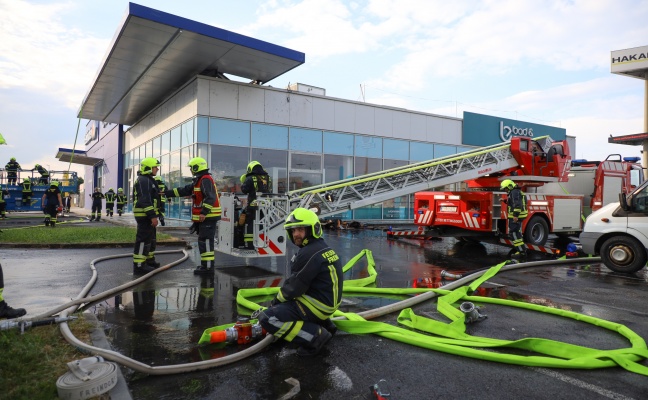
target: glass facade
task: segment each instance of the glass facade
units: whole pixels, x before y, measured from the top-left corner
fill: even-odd
[[[244,174],[248,163],[253,160],[260,162],[272,177],[272,193],[280,193],[394,168],[439,157],[467,151],[470,147],[395,139],[257,123],[202,116],[196,116],[136,147],[128,149],[124,155],[124,190],[130,197],[140,160],[150,156],[159,158],[161,163],[160,173],[168,188],[184,186],[190,183],[192,176],[186,165],[191,158],[198,156],[207,159],[219,191],[241,193],[240,176]],[[406,195],[377,204],[342,213],[336,217],[348,220],[354,219],[363,220],[410,220],[413,216],[413,195]],[[167,204],[167,217],[190,220],[190,198],[180,199],[171,199]]]

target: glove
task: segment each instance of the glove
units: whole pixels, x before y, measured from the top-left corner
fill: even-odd
[[[198,234],[199,234],[199,223],[195,222],[191,225],[189,232],[191,234],[195,233]]]
[[[160,215],[158,217],[159,222],[161,226],[165,226],[165,221],[164,216]]]

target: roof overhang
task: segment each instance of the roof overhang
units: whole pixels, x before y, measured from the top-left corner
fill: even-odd
[[[129,2],[128,8],[90,89],[83,101],[78,114],[80,118],[127,125],[133,125],[154,107],[195,76],[201,74],[209,74],[213,76],[235,75],[262,84],[268,82],[305,62],[305,54],[297,51]]]
[[[608,139],[608,143],[620,144],[629,145],[641,145],[644,141],[648,141],[648,131],[647,133],[631,134],[632,135],[616,136],[616,137],[611,135]]]
[[[103,162],[103,159],[99,158],[93,157],[88,156],[85,151],[69,149],[59,148],[57,153],[55,157],[62,162],[70,162],[74,164],[80,164],[84,165],[93,166]]]

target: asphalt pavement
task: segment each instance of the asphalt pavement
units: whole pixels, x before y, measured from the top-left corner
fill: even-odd
[[[259,354],[230,365],[209,370],[169,376],[147,376],[124,367],[122,373],[133,399],[201,399],[224,398],[249,399],[279,399],[293,387],[284,381],[292,377],[300,383],[300,391],[292,399],[373,399],[369,387],[378,382],[395,399],[606,399],[643,399],[648,392],[648,377],[618,367],[601,369],[566,369],[533,367],[493,362],[424,349],[373,335],[356,335],[339,332],[320,355],[311,359],[299,358],[291,346],[276,342]],[[190,246],[190,259],[125,292],[88,307],[101,323],[112,349],[147,364],[157,366],[200,361],[234,353],[246,347],[235,345],[223,349],[196,345],[204,329],[234,321],[238,313],[235,298],[237,288],[279,286],[287,275],[285,258],[243,259],[217,254],[218,268],[213,278],[196,277],[191,273],[197,263],[196,236],[189,236],[185,227],[164,229]],[[482,295],[569,310],[622,324],[644,338],[648,338],[648,275],[645,270],[633,275],[614,274],[599,263],[554,265],[549,261],[547,265],[498,274],[483,285]],[[5,297],[12,307],[25,307],[31,317],[74,298],[91,277],[90,262],[102,256],[125,256],[96,263],[99,278],[90,294],[95,294],[133,280],[130,247],[81,249],[2,249],[2,263],[5,274]],[[458,242],[450,238],[439,241],[390,241],[381,230],[327,231],[325,238],[345,261],[365,248],[372,250],[378,273],[377,287],[422,287],[443,285],[442,270],[460,274],[490,266],[507,259],[508,249],[496,245]],[[617,333],[590,324],[521,309],[485,304],[482,310],[488,318],[468,326],[467,334],[508,340],[539,337],[600,349],[628,348],[629,343]],[[357,312],[395,302],[396,299],[360,296],[345,298],[342,309]],[[435,300],[413,307],[417,314],[447,322],[437,309]],[[180,252],[158,256],[164,264],[182,257]],[[396,315],[380,317],[380,321],[396,325]],[[160,250],[182,250],[184,245],[161,246]],[[361,270],[351,272],[347,278],[365,276]]]

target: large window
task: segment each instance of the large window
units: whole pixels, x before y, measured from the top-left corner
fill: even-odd
[[[194,127],[195,119],[191,119],[183,124],[182,127],[182,146],[187,146],[192,144],[195,142]]]
[[[178,150],[182,146],[181,133],[181,127],[179,126],[177,127],[172,129],[170,133],[171,146],[170,149],[172,151]]]
[[[442,157],[456,154],[456,150],[457,150],[456,146],[444,145],[439,144],[435,144],[434,147],[434,158],[438,158]]]
[[[219,191],[224,192],[228,192],[241,193],[241,187],[240,176],[246,172],[246,168],[248,163],[249,151],[248,147],[240,147],[212,145],[211,150],[210,170],[216,182]]]
[[[250,123],[248,122],[226,120],[214,118],[210,118],[209,135],[209,142],[215,144],[241,146],[250,146]]]
[[[304,188],[321,184],[322,183],[321,162],[321,155],[305,154],[291,153],[290,158],[290,172],[289,176],[290,180],[289,187],[290,191]]]
[[[382,203],[382,219],[409,219],[410,212],[409,207],[410,200],[409,199],[410,195],[406,195],[387,200]],[[408,165],[408,161],[398,160],[394,160],[384,159],[384,170],[400,167]]]
[[[170,145],[170,132],[165,132],[165,133],[161,135],[161,147],[160,154],[165,154],[169,153],[171,148]]]
[[[325,154],[324,157],[324,167],[323,169],[324,175],[323,179],[324,183],[328,183],[353,177],[353,157],[349,156]]]
[[[330,132],[323,132],[323,145],[324,153],[331,154],[349,155],[352,156],[354,147],[354,137],[353,135]]]
[[[197,142],[202,143],[209,143],[209,118],[205,117],[197,117]]]
[[[410,160],[415,162],[424,161],[430,160],[434,158],[434,148],[433,144],[428,143],[416,142],[410,142]]]
[[[288,162],[288,151],[261,149],[253,148],[251,152],[251,159],[259,162],[269,174],[273,184],[272,193],[284,193],[287,189],[288,176],[287,172]]]
[[[290,149],[303,152],[322,153],[322,131],[310,130],[295,128],[290,128]]]
[[[152,156],[157,158],[158,157],[161,155],[160,151],[161,137],[159,136],[152,140]]]
[[[381,171],[382,169],[382,159],[362,157],[355,157],[355,176],[358,176]],[[360,208],[354,211],[354,218],[359,219],[381,219],[382,215],[382,208],[380,203]]]
[[[358,156],[365,157],[382,158],[383,154],[382,139],[380,138],[364,136],[355,136],[355,155]]]
[[[252,124],[252,147],[278,149],[283,150],[288,149],[288,128],[284,126],[279,126],[259,124]]]
[[[384,149],[384,153],[383,157],[386,159],[409,160],[409,142],[402,140],[387,139],[383,139]]]

